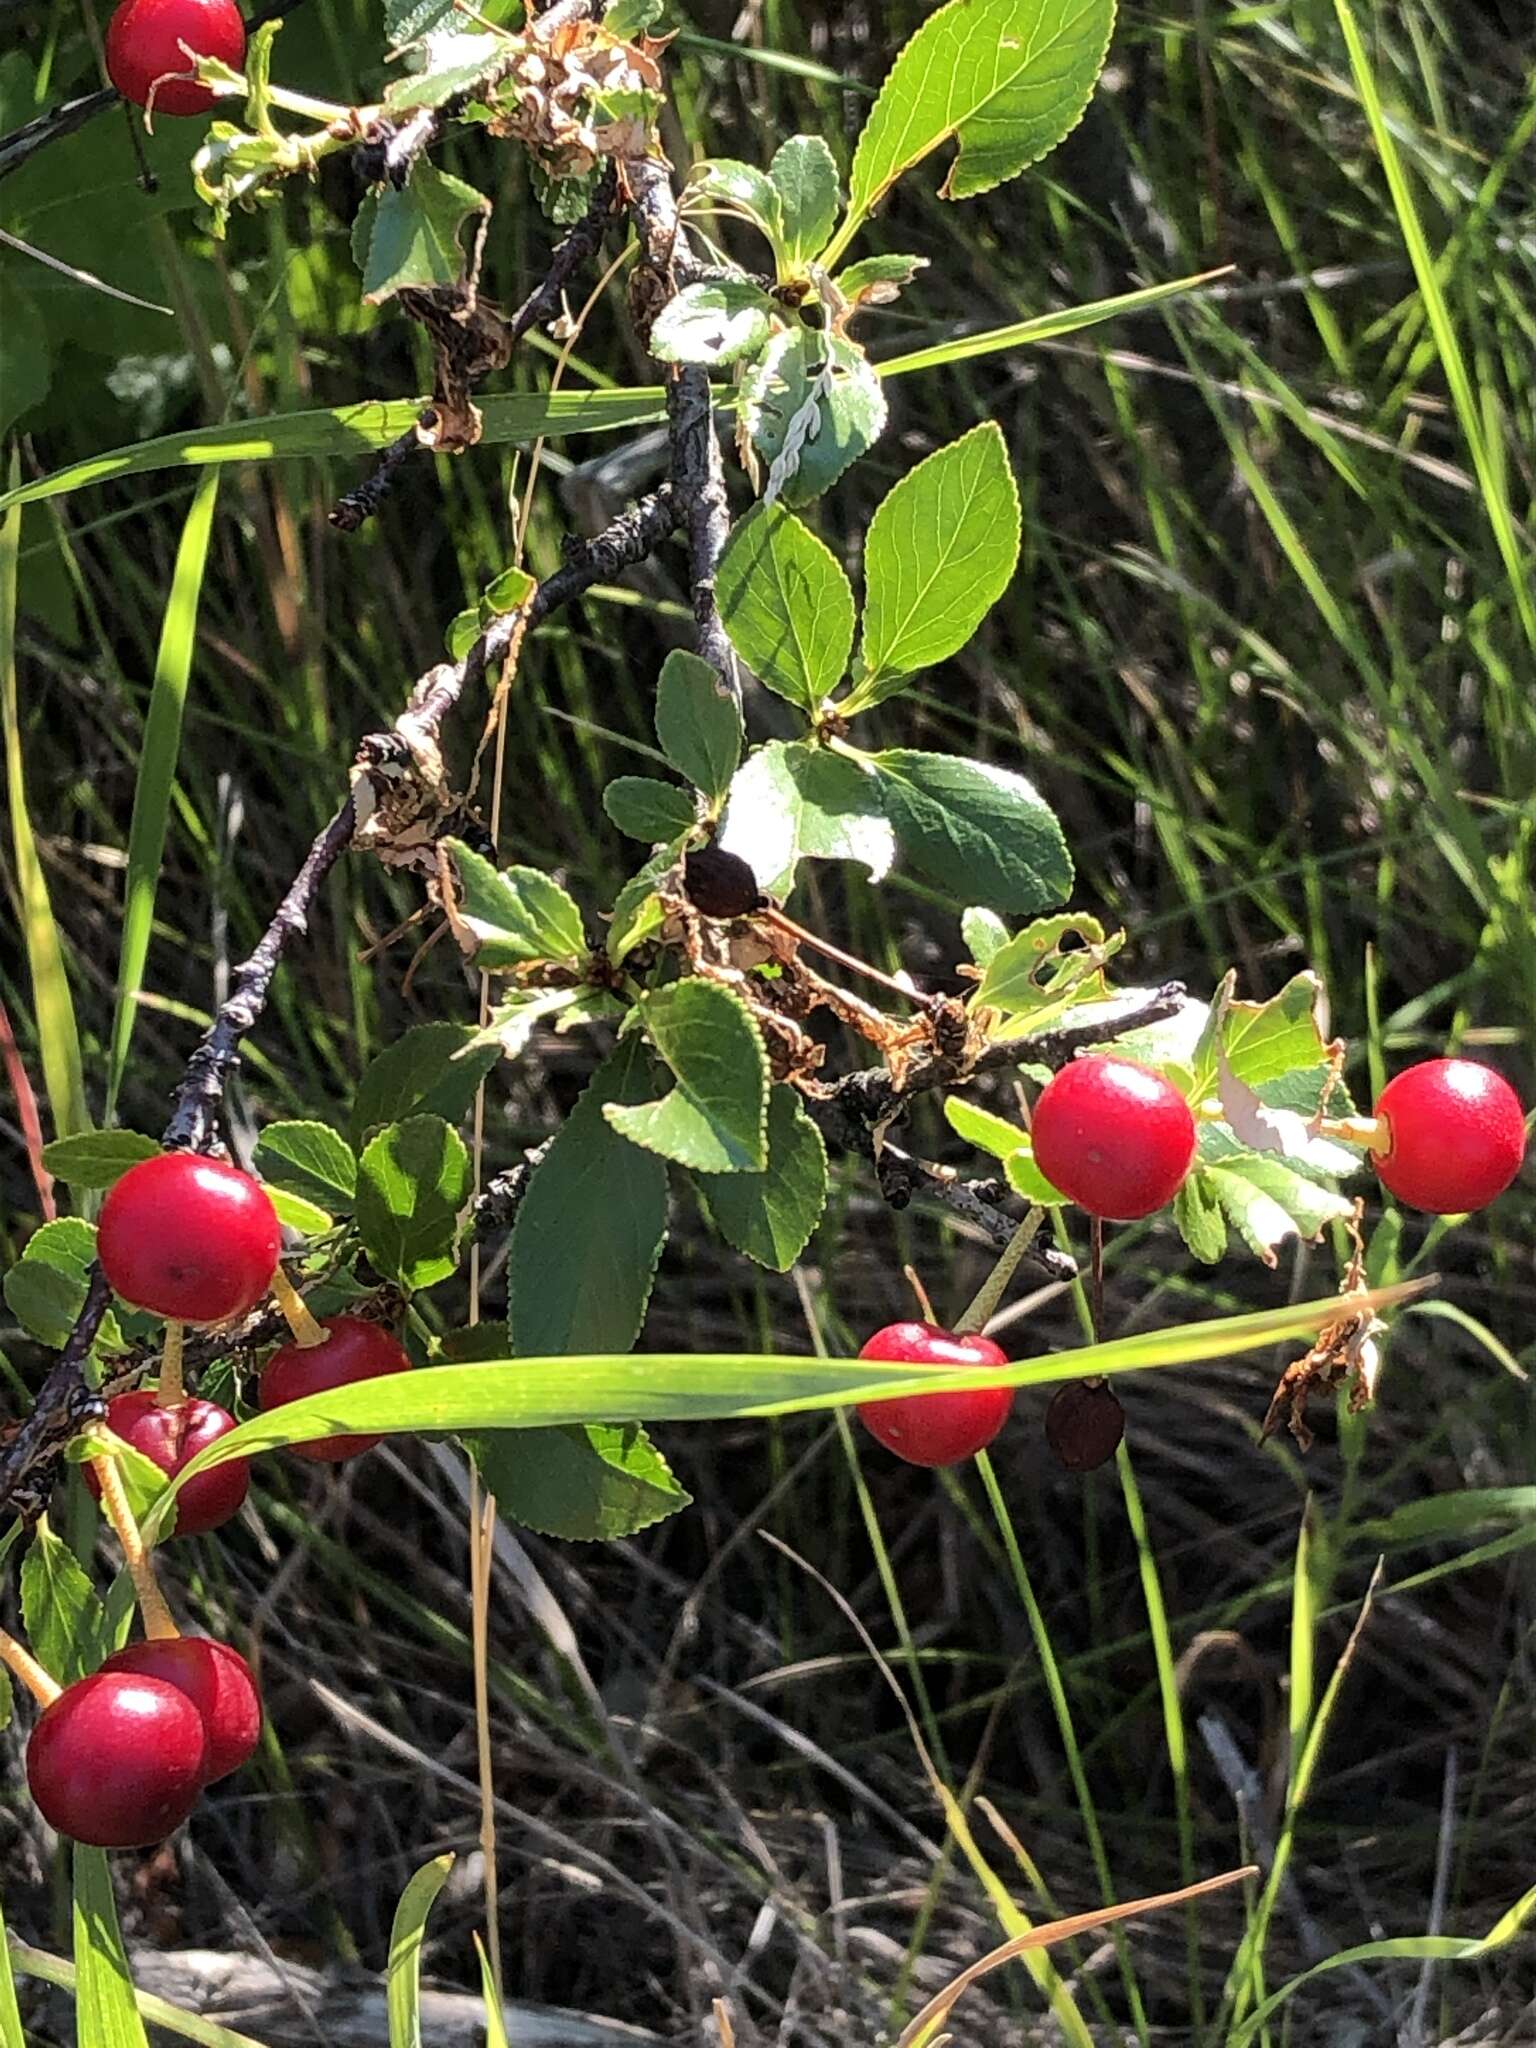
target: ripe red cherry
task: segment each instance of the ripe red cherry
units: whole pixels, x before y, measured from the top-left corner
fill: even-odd
[[[233,0],[124,0],[110,19],[106,36],[106,65],[111,82],[126,99],[147,107],[156,79],[165,79],[153,96],[153,114],[202,115],[216,104],[217,95],[191,78],[165,76],[188,73],[193,65],[182,44],[200,56],[216,58],[238,71],[243,65],[246,39],[243,19]]]
[[[298,1400],[371,1378],[411,1370],[411,1360],[396,1339],[378,1325],[348,1314],[322,1319],[320,1327],[329,1332],[326,1343],[309,1347],[291,1344],[276,1350],[261,1375],[258,1398],[264,1412]],[[289,1446],[297,1456],[316,1462],[339,1463],[380,1443],[379,1435],[338,1435]]]
[[[101,1671],[126,1673],[168,1684],[189,1699],[202,1719],[205,1737],[204,1784],[213,1783],[241,1767],[254,1752],[260,1736],[263,1714],[254,1678],[246,1661],[229,1645],[206,1638],[184,1637],[135,1642],[106,1658]]]
[[[236,1417],[218,1405],[193,1396],[170,1407],[160,1407],[152,1390],[141,1390],[117,1396],[107,1403],[107,1427],[173,1478],[200,1451],[236,1427]],[[249,1486],[249,1460],[236,1458],[194,1478],[177,1496],[175,1535],[205,1534],[232,1519],[244,1502]],[[86,1484],[98,1499],[101,1489],[89,1464],[83,1468]]]
[[[997,1387],[952,1393],[936,1392],[861,1403],[857,1410],[862,1422],[883,1446],[910,1463],[926,1467],[942,1467],[961,1462],[988,1446],[1001,1430],[1013,1407],[1013,1388]],[[890,1325],[875,1333],[860,1350],[861,1359],[967,1368],[1009,1364],[1004,1352],[989,1339],[978,1334],[960,1335],[926,1322],[906,1321]]]
[[[158,1678],[104,1670],[66,1688],[42,1714],[29,1740],[26,1761],[28,1783],[39,1809],[54,1828],[77,1841],[104,1848],[140,1847],[161,1841],[191,1813],[205,1781],[207,1745],[202,1716],[184,1692]]]
[[[1103,1219],[1131,1220],[1151,1214],[1171,1200],[1184,1180],[1196,1154],[1196,1127],[1188,1104],[1167,1079],[1150,1069],[1117,1056],[1092,1055],[1075,1060],[1052,1078],[1037,1101],[1031,1123],[1034,1157],[1042,1173],[1080,1208]]]
[[[113,1290],[132,1305],[178,1321],[206,1324],[245,1314],[267,1292],[281,1249],[280,1227],[272,1203],[259,1182],[234,1167],[184,1151],[172,1151],[138,1162],[111,1187],[102,1206],[96,1252]]]
[[[1526,1144],[1523,1111],[1512,1086],[1495,1070],[1464,1058],[1439,1058],[1408,1067],[1389,1082],[1375,1105],[1377,1117],[1386,1123],[1391,1149],[1374,1157],[1375,1170],[1386,1187],[1408,1206],[1438,1214],[1461,1214],[1485,1207],[1510,1185],[1522,1163]]]

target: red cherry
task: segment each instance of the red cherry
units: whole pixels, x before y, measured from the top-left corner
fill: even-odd
[[[109,1283],[126,1302],[161,1316],[189,1323],[214,1323],[245,1314],[265,1294],[278,1262],[282,1236],[275,1210],[260,1183],[234,1167],[182,1150],[142,1160],[115,1182],[105,1197],[98,1226],[97,1253]]]
[[[109,20],[106,36],[106,65],[111,82],[126,99],[148,107],[156,80],[165,80],[153,94],[153,114],[202,115],[215,105],[218,95],[189,77],[166,74],[187,74],[194,66],[182,45],[199,55],[218,59],[237,71],[243,66],[246,40],[244,22],[234,0],[124,0]]]
[[[237,1427],[235,1417],[218,1405],[194,1396],[170,1407],[160,1407],[152,1390],[141,1390],[114,1397],[107,1405],[107,1427],[173,1478],[200,1451]],[[204,1534],[231,1520],[244,1502],[249,1486],[249,1460],[236,1458],[192,1479],[177,1497],[175,1535]],[[86,1484],[99,1500],[101,1489],[89,1464],[83,1468]]]
[[[172,1686],[190,1700],[203,1721],[206,1744],[204,1783],[212,1783],[241,1767],[255,1751],[262,1725],[262,1709],[255,1681],[247,1662],[231,1646],[205,1637],[142,1640],[116,1652],[104,1661],[101,1671],[133,1674]]]
[[[1188,1104],[1167,1079],[1151,1069],[1117,1056],[1092,1055],[1075,1060],[1051,1078],[1036,1103],[1031,1123],[1035,1163],[1050,1182],[1087,1213],[1106,1219],[1130,1220],[1146,1216],[1170,1202],[1184,1180],[1196,1154],[1196,1126]]]
[[[859,1404],[857,1411],[862,1422],[883,1446],[910,1463],[926,1467],[942,1467],[962,1462],[991,1443],[1007,1420],[1013,1406],[1013,1388],[997,1387],[969,1391],[924,1393]],[[882,1328],[867,1341],[858,1354],[862,1359],[968,1368],[1009,1364],[1006,1355],[992,1340],[978,1334],[960,1335],[925,1322],[903,1321]]]
[[[1375,1106],[1375,1114],[1386,1123],[1391,1149],[1373,1157],[1379,1178],[1392,1193],[1409,1206],[1436,1214],[1460,1214],[1485,1208],[1511,1184],[1523,1161],[1526,1139],[1521,1103],[1510,1084],[1492,1068],[1462,1058],[1440,1058],[1419,1063],[1400,1072],[1387,1084]]]
[[[185,1693],[157,1678],[105,1670],[67,1687],[39,1718],[27,1747],[26,1768],[31,1793],[44,1816],[58,1832],[86,1844],[107,1848],[140,1847],[161,1841],[191,1813],[205,1781],[207,1747],[202,1717]]]
[[[329,1333],[326,1343],[309,1347],[291,1344],[276,1350],[261,1375],[257,1399],[265,1412],[306,1397],[376,1377],[411,1370],[411,1360],[396,1339],[378,1325],[350,1315],[340,1315],[322,1319],[320,1326]],[[316,1462],[338,1463],[374,1447],[382,1439],[377,1435],[340,1435],[289,1446],[297,1456]]]

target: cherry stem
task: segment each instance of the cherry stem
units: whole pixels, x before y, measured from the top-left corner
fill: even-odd
[[[157,1384],[156,1405],[161,1408],[173,1408],[182,1404],[186,1397],[183,1358],[184,1325],[179,1320],[167,1320],[164,1329],[164,1345]]]
[[[1392,1138],[1387,1117],[1367,1117],[1323,1118],[1317,1126],[1319,1135],[1363,1148],[1369,1152],[1384,1155],[1392,1150]]]
[[[302,1348],[315,1348],[325,1343],[329,1334],[315,1318],[280,1264],[272,1275],[270,1290],[298,1345]]]
[[[1090,1240],[1091,1260],[1091,1317],[1094,1342],[1101,1342],[1104,1322],[1104,1226],[1102,1218],[1096,1215],[1091,1218]]]
[[[936,1325],[935,1315],[929,1295],[919,1275],[911,1265],[903,1266],[904,1275],[916,1298],[922,1320],[929,1325]]]
[[[0,1661],[37,1701],[44,1709],[60,1696],[62,1688],[25,1647],[0,1627]]]
[[[180,1633],[165,1600],[126,1495],[119,1466],[111,1455],[93,1456],[89,1462],[100,1488],[102,1506],[119,1540],[142,1617],[147,1638],[157,1640],[175,1640]]]
[[[981,1331],[994,1315],[1001,1299],[1018,1266],[1037,1234],[1044,1216],[1043,1207],[1035,1206],[1030,1209],[998,1259],[991,1272],[955,1326],[956,1334],[969,1334]]]
[[[930,1000],[920,992],[808,931],[774,905],[756,913],[769,923],[840,965],[846,970],[868,979],[900,996],[908,1002],[925,1008]]]

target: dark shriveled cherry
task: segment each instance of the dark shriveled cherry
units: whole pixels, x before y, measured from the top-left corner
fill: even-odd
[[[1124,1435],[1125,1417],[1121,1402],[1106,1383],[1083,1381],[1061,1387],[1048,1406],[1045,1419],[1045,1436],[1059,1463],[1069,1471],[1095,1470],[1112,1459]]]
[[[1013,1406],[1013,1388],[996,1387],[950,1393],[939,1391],[859,1404],[857,1411],[865,1427],[885,1447],[908,1462],[933,1469],[959,1463],[990,1445],[1007,1420]],[[859,1355],[861,1359],[967,1368],[1009,1364],[1006,1356],[992,1340],[978,1334],[961,1335],[926,1322],[904,1321],[882,1328],[865,1343]]]
[[[764,899],[755,874],[746,861],[716,845],[708,845],[686,854],[684,865],[685,889],[692,904],[706,916],[725,919],[745,916],[762,906]]]

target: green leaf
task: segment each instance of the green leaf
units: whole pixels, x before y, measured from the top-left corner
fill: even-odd
[[[427,1918],[453,1867],[455,1858],[451,1851],[435,1858],[416,1871],[404,1888],[393,1917],[387,1967],[387,2005],[390,2048],[421,2048],[420,1960]]]
[[[853,641],[855,614],[852,586],[830,550],[809,528],[780,505],[758,504],[735,526],[720,562],[716,588],[722,621],[736,651],[768,686],[812,717],[818,713],[824,698],[845,673]]]
[[[335,1219],[331,1213],[321,1206],[284,1188],[273,1186],[267,1190],[273,1208],[283,1226],[307,1237],[318,1237],[326,1234],[334,1227]]]
[[[1317,1238],[1326,1222],[1342,1220],[1353,1212],[1351,1201],[1303,1176],[1272,1155],[1241,1154],[1217,1163],[1202,1163],[1193,1177],[1202,1182],[1205,1196],[1214,1195],[1226,1217],[1252,1252],[1271,1268],[1277,1263],[1276,1248],[1289,1237]]]
[[[474,962],[487,971],[537,960],[569,962],[584,958],[587,948],[578,906],[563,888],[539,870],[518,865],[498,873],[491,863],[457,840],[448,840],[461,884],[460,918],[480,943]]]
[[[119,1923],[109,1862],[103,1850],[78,1844],[72,1850],[73,1912],[73,1955],[76,1973],[75,1994],[77,2048],[148,2048],[146,2031],[140,2015]]]
[[[0,1911],[0,2048],[28,2048],[22,2028],[12,1968],[10,1936]],[[0,1730],[8,1724],[10,1717],[10,1675],[0,1667]]]
[[[391,50],[402,50],[436,32],[454,26],[461,17],[455,0],[384,0],[384,20],[386,33]]]
[[[454,1272],[459,1217],[469,1198],[471,1174],[467,1150],[456,1132],[437,1116],[419,1115],[385,1127],[361,1154],[355,1218],[368,1258],[380,1273],[408,1290],[430,1286]]]
[[[895,837],[883,806],[878,779],[858,763],[816,744],[771,741],[750,756],[733,781],[718,843],[750,864],[767,894],[784,897],[793,889],[798,862],[803,858],[858,861],[868,869],[871,880],[878,881],[889,871],[895,856]]]
[[[868,531],[865,556],[866,601],[862,645],[863,674],[842,709],[850,715],[888,697],[904,677],[945,660],[967,643],[1009,582],[1017,563],[1021,533],[1019,498],[1000,429],[990,420],[926,459],[893,487],[877,509]]]
[[[956,199],[972,196],[1013,177],[1053,149],[1083,116],[1106,55],[1114,17],[1114,0],[951,0],[922,25],[897,57],[859,140],[853,160],[849,216],[835,246],[841,248],[901,175],[953,136],[960,151],[942,187],[942,197]]]
[[[668,1175],[661,1160],[625,1141],[605,1120],[605,1106],[642,1102],[650,1086],[648,1054],[638,1035],[625,1040],[595,1074],[534,1172],[516,1215],[509,1250],[510,1325],[514,1350],[534,1355],[595,1351],[624,1352],[633,1344],[642,1325],[666,1231]],[[586,1415],[562,1418],[585,1423]]]
[[[1059,1207],[1067,1204],[1067,1199],[1042,1173],[1035,1162],[1031,1143],[1027,1142],[1005,1160],[1005,1175],[1013,1191],[1032,1205],[1044,1207]]]
[[[888,408],[880,377],[858,345],[846,336],[830,336],[801,328],[776,335],[743,379],[741,390],[742,418],[753,445],[770,468],[770,483],[777,477],[781,502],[792,507],[808,504],[829,488],[857,458],[871,447],[885,426]],[[794,445],[786,447],[793,429]]]
[[[635,1143],[703,1172],[763,1171],[766,1166],[767,1060],[760,1037],[741,999],[717,984],[692,976],[646,995],[636,1006],[648,1035],[676,1078],[677,1087],[661,1101],[607,1105],[604,1112],[612,1126]]]
[[[622,776],[610,783],[603,792],[603,809],[622,833],[644,843],[671,842],[681,834],[690,831],[697,821],[694,800],[688,792],[675,785],[640,776]]]
[[[759,353],[780,314],[776,304],[761,287],[744,278],[727,278],[690,284],[668,301],[651,328],[650,351],[659,361],[716,367]]]
[[[328,1124],[310,1121],[289,1121],[270,1124],[262,1133],[255,1148],[254,1164],[263,1182],[289,1191],[332,1211],[349,1211],[357,1189],[357,1158],[348,1142]]]
[[[996,1037],[1031,1036],[1047,1028],[1062,1015],[1111,998],[1103,967],[1124,945],[1123,931],[1106,938],[1101,925],[1093,918],[1065,913],[1035,920],[1006,942],[987,964],[972,1000],[977,1007],[996,1009],[1008,1021],[992,1035]],[[1068,939],[1081,942],[1068,949]]]
[[[51,379],[51,356],[47,328],[34,299],[9,278],[6,289],[6,318],[0,329],[0,437],[47,395]]]
[[[518,990],[492,1010],[485,1026],[476,1036],[476,1044],[494,1043],[504,1057],[514,1059],[521,1057],[539,1023],[586,1003],[591,1014],[597,1014],[596,1005],[611,1000],[601,993],[585,987],[547,989],[533,988]]]
[[[484,631],[478,605],[457,613],[445,630],[444,639],[445,650],[455,663],[462,662]]]
[[[495,1045],[475,1046],[478,1033],[473,1025],[438,1022],[410,1027],[365,1068],[352,1106],[351,1133],[358,1146],[373,1128],[425,1112],[455,1124],[467,1110],[482,1079],[497,1062],[499,1051]]]
[[[623,885],[615,901],[606,944],[608,959],[619,966],[631,951],[660,928],[666,918],[655,886],[681,859],[683,843],[680,839],[656,854]]]
[[[485,2048],[511,2048],[506,2030],[504,2013],[495,1977],[490,1965],[480,1934],[476,1931],[472,1937],[480,1967],[482,1999],[485,2015]]]
[[[770,1270],[787,1273],[808,1244],[825,1207],[828,1185],[826,1150],[822,1136],[794,1088],[782,1084],[772,1089],[768,1120],[768,1159],[765,1171],[696,1175],[696,1183],[717,1231],[735,1248]]]
[[[88,1283],[87,1271],[95,1256],[95,1229],[80,1218],[61,1218],[40,1227],[27,1242],[21,1260],[4,1275],[3,1292],[8,1307],[31,1336],[53,1348],[63,1348],[83,1305]],[[103,1349],[121,1350],[122,1339],[115,1315],[110,1310],[103,1322],[98,1342]]]
[[[963,941],[975,964],[985,970],[1008,942],[1010,934],[1005,923],[995,913],[980,906],[971,906],[962,913],[961,928]]]
[[[929,259],[913,255],[889,254],[867,258],[842,271],[833,282],[853,307],[886,305],[894,302],[920,271],[928,267]]]
[[[644,1530],[691,1503],[641,1425],[603,1423],[548,1430],[498,1431],[475,1438],[474,1455],[484,1485],[507,1518],[547,1536],[577,1541],[615,1540]]]
[[[1019,1126],[960,1097],[950,1095],[945,1102],[945,1115],[951,1126],[964,1141],[1002,1161],[1012,1190],[1033,1205],[1048,1207],[1064,1206],[1067,1198],[1047,1180],[1035,1163],[1030,1135]]]
[[[1074,870],[1057,818],[1025,778],[990,764],[910,750],[895,750],[870,757],[880,779],[885,810],[904,852],[927,877],[962,902],[978,902],[994,910],[1032,915],[1062,903],[1071,892]]]
[[[1185,1243],[1193,1255],[1205,1264],[1214,1265],[1225,1256],[1228,1244],[1228,1228],[1223,1207],[1216,1189],[1203,1170],[1197,1169],[1189,1174],[1177,1192],[1174,1203],[1174,1221]]]
[[[1263,1003],[1226,1002],[1213,1005],[1213,1017],[1219,1017],[1219,1039],[1230,1069],[1237,1080],[1255,1088],[1300,1069],[1320,1068],[1327,1065],[1328,1047],[1318,1024],[1319,1008],[1323,992],[1320,978],[1310,970],[1296,974],[1272,999]],[[1214,1054],[1207,1069],[1214,1079]]]
[[[655,26],[664,12],[664,0],[615,0],[615,4],[606,8],[603,18],[603,26],[607,34],[622,40],[633,40]]]
[[[474,92],[488,84],[497,71],[504,69],[507,57],[515,47],[499,33],[440,32],[432,36],[426,54],[428,61],[424,69],[393,80],[385,92],[384,103],[393,118],[417,108],[439,107]]]
[[[839,201],[839,183],[836,163],[828,145],[820,136],[796,135],[786,140],[776,152],[769,166],[769,177],[781,199],[783,226],[782,259],[791,270],[799,271],[825,247],[835,225]]]
[[[101,1603],[73,1550],[41,1519],[20,1569],[21,1608],[27,1639],[41,1666],[60,1683],[68,1685],[95,1670],[102,1653],[103,1612]]]
[[[747,215],[773,244],[777,253],[783,242],[782,199],[770,178],[760,169],[739,160],[713,159],[697,163],[689,173],[687,190],[717,201]]]
[[[726,795],[740,758],[743,740],[742,718],[738,705],[710,662],[677,648],[667,655],[658,682],[655,723],[658,740],[671,765],[715,805]]]
[[[486,587],[481,597],[481,606],[494,616],[504,615],[518,610],[530,602],[538,587],[537,579],[528,571],[516,566],[509,566],[501,571]]]
[[[352,251],[363,276],[363,297],[370,304],[380,304],[403,288],[451,287],[461,282],[467,262],[458,235],[470,215],[489,213],[491,203],[473,187],[419,158],[404,189],[390,185],[366,196],[354,221]]]
[[[49,1172],[72,1187],[84,1189],[107,1189],[133,1165],[158,1154],[163,1149],[155,1139],[131,1130],[89,1130],[53,1141],[43,1149],[43,1163]]]

